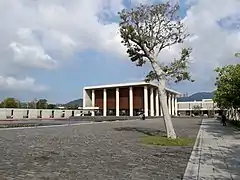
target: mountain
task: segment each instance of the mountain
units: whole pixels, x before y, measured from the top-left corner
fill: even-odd
[[[213,99],[214,94],[214,90],[213,92],[199,92],[192,95],[188,97],[182,97],[178,98],[178,102],[193,101],[202,101],[202,99]]]
[[[82,107],[83,105],[83,100],[81,97],[80,99],[74,100],[67,103],[64,105],[71,106],[77,106],[75,105]]]

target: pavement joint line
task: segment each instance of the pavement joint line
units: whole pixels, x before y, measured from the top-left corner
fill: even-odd
[[[26,127],[21,127],[5,128],[0,128],[0,131],[13,130],[29,129],[40,128],[47,128],[62,127],[71,126],[86,125],[96,124],[107,123],[119,123],[124,121],[106,121],[96,122],[90,121],[92,122],[79,123],[69,124],[53,125],[36,126]],[[124,120],[128,122],[136,121],[137,120]]]

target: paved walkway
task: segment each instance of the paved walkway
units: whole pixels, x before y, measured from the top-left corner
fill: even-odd
[[[236,180],[240,180],[240,131],[231,126],[222,126],[219,120],[211,119],[204,119],[200,128],[196,142],[194,147],[183,179],[186,180],[209,180],[213,179]]]

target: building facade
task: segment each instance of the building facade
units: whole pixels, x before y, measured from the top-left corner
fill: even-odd
[[[195,101],[179,102],[177,103],[178,109],[178,114],[181,116],[197,116],[199,115],[212,116],[219,113],[219,108],[218,108],[216,103],[214,103],[212,99],[202,99],[202,101]]]
[[[91,111],[91,115],[94,116],[137,116],[140,112],[144,112],[145,116],[162,116],[162,111],[160,106],[158,90],[156,85],[152,83],[141,82],[139,83],[134,83],[116,84],[99,86],[83,87],[83,109],[90,107],[97,110]],[[167,103],[169,108],[169,113],[172,115],[177,115],[177,97],[181,94],[178,92],[170,89],[166,89],[167,91],[167,95],[168,99]]]

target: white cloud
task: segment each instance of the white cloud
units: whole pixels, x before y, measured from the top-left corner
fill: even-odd
[[[17,64],[21,66],[39,68],[50,69],[56,66],[57,62],[54,60],[47,54],[44,51],[41,47],[33,46],[26,46],[19,43],[13,42],[10,44],[10,48],[13,50],[13,54],[14,56],[13,61],[17,63]]]
[[[193,53],[194,63],[192,66],[192,71],[196,78],[202,78],[202,82],[206,81],[213,80],[214,74],[213,70],[218,66],[224,65],[228,63],[235,63],[240,60],[233,57],[236,51],[240,50],[240,31],[232,31],[228,29],[221,27],[218,23],[218,21],[230,15],[235,14],[239,11],[240,3],[238,0],[229,0],[227,4],[225,0],[220,0],[216,3],[212,1],[204,0],[199,0],[187,11],[187,16],[184,20],[188,28],[189,32],[193,34],[196,38],[188,43],[193,47]]]
[[[18,80],[24,82],[18,78],[25,76],[31,77],[32,68],[38,68],[48,70],[58,67],[65,60],[71,59],[71,55],[75,52],[83,52],[86,48],[123,56],[124,52],[123,48],[120,44],[119,34],[116,33],[118,27],[118,23],[111,23],[103,24],[98,17],[117,15],[117,11],[120,11],[123,7],[122,0],[102,0],[98,1],[92,0],[83,1],[75,0],[70,1],[60,0],[54,0],[50,1],[46,0],[37,1],[25,0],[9,0],[7,1],[0,1],[0,34],[1,38],[0,45],[0,74],[2,82],[7,82],[8,77],[15,79],[16,85]],[[23,81],[26,83],[32,83],[32,81]],[[14,89],[13,85],[8,87]],[[16,88],[22,89],[16,86]]]
[[[0,76],[0,90],[3,91],[1,90],[19,91],[36,92],[40,92],[44,91],[48,89],[47,87],[42,85],[36,84],[35,79],[28,77],[27,77],[24,79],[17,79],[13,77],[6,77]]]
[[[124,7],[123,0],[73,0],[69,1],[63,0],[7,0],[5,1],[0,1],[0,34],[1,38],[0,45],[0,75],[2,79],[6,79],[11,76],[17,82],[24,72],[26,77],[31,77],[31,68],[39,68],[49,70],[59,67],[66,60],[71,59],[71,55],[75,52],[82,52],[87,49],[91,49],[105,53],[115,55],[121,57],[126,57],[125,49],[120,42],[121,40],[117,32],[119,23],[109,22],[108,18],[115,16]],[[235,52],[240,50],[240,38],[239,31],[223,28],[216,22],[226,17],[233,16],[236,18],[230,18],[232,24],[239,20],[236,15],[239,11],[240,4],[239,0],[228,0],[228,2],[221,0],[217,2],[208,0],[186,0],[191,5],[184,20],[189,31],[194,36],[185,43],[193,48],[193,62],[191,69],[195,77],[203,82],[209,79],[213,80],[213,74],[212,70],[217,66],[233,62],[239,61],[239,59],[232,58]],[[180,46],[174,46],[170,50],[166,49],[159,59],[166,61],[170,60],[178,56]],[[148,2],[157,0],[131,0],[131,4]],[[28,80],[27,83],[32,84],[34,82]],[[229,25],[225,19],[225,25]],[[201,76],[206,73],[209,76]]]
[[[196,81],[195,86],[198,86],[199,90],[203,90],[207,89],[210,90],[213,88],[215,80],[215,74],[213,70],[217,67],[232,63],[240,63],[239,59],[234,57],[235,52],[240,51],[240,29],[233,29],[233,26],[231,27],[230,23],[235,25],[240,24],[239,18],[236,18],[236,14],[239,14],[240,1],[236,0],[229,0],[227,4],[225,0],[218,0],[218,2],[206,0],[195,0],[190,2],[191,6],[188,10],[186,16],[183,21],[187,27],[188,32],[192,35],[185,43],[184,46],[188,46],[193,48],[192,58],[192,62],[190,70],[193,76]],[[168,50],[167,48],[159,58],[167,61],[176,57],[180,50],[181,46],[176,45]],[[226,26],[221,26],[219,22],[223,19],[225,22],[221,23],[227,25],[232,28],[226,28]],[[235,18],[225,18],[230,17],[234,14]]]

